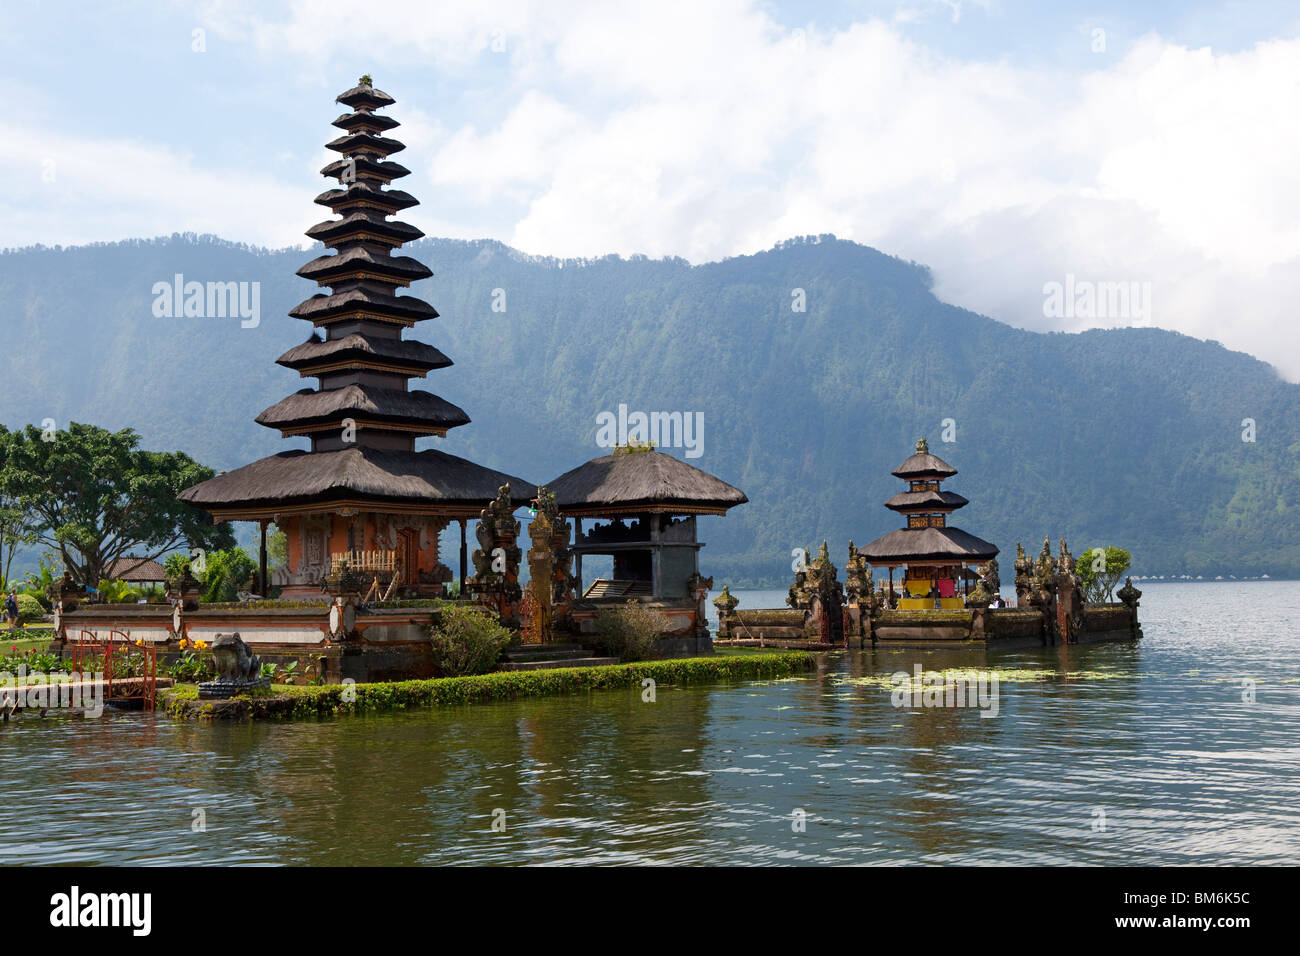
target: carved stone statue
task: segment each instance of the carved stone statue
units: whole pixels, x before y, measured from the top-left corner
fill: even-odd
[[[967,607],[986,607],[997,597],[1001,585],[997,558],[992,558],[987,562],[978,568],[977,573],[979,577],[975,590],[970,594],[966,602]]]
[[[889,608],[890,600],[890,596],[883,579],[879,583],[875,598],[873,609],[873,616],[878,616]]]
[[[871,579],[867,560],[858,550],[851,539],[849,545],[849,556],[846,565],[846,576],[844,584],[847,603],[851,605],[857,605],[869,603],[871,599],[872,589]]]
[[[1059,548],[1058,567],[1061,571],[1072,574],[1076,570],[1077,564],[1076,560],[1069,550],[1066,543],[1065,539],[1062,535],[1059,541]]]
[[[1043,611],[1049,622],[1049,626],[1054,629],[1056,586],[1056,563],[1050,552],[1050,538],[1045,536],[1043,549],[1035,563],[1031,575],[1031,585],[1028,604]]]
[[[254,654],[238,633],[221,633],[216,636],[212,644],[213,661],[217,676],[212,680],[198,684],[198,695],[200,699],[224,699],[262,687],[270,687],[270,678],[261,676],[261,661],[259,656]]]
[[[1143,592],[1133,586],[1131,577],[1126,577],[1125,585],[1116,594],[1120,601],[1131,610],[1135,612],[1139,605],[1139,601]]]
[[[471,556],[476,574],[467,583],[467,590],[471,591],[478,602],[492,609],[506,626],[519,628],[521,621],[519,607],[523,592],[518,583],[518,574],[522,551],[516,544],[521,524],[514,517],[509,484],[500,487],[496,498],[481,512],[476,534],[480,547]]]
[[[1059,554],[1057,560],[1056,591],[1057,613],[1057,630],[1063,640],[1068,643],[1077,643],[1084,624],[1084,606],[1082,581],[1076,571],[1076,562],[1062,535],[1059,542]]]
[[[999,565],[997,560],[994,556],[977,570],[981,580],[995,597],[998,594],[1001,586]]]
[[[530,576],[529,587],[531,594],[528,643],[549,643],[553,637],[553,584],[555,555],[552,546],[553,525],[545,510],[540,509],[529,525],[529,535],[531,546],[527,554]]]
[[[572,527],[569,521],[560,514],[554,494],[544,486],[539,488],[536,503],[539,516],[545,515],[550,525],[550,538],[553,560],[551,579],[552,590],[551,603],[555,610],[557,623],[566,617],[576,596],[577,579],[573,572]]]
[[[810,611],[816,619],[820,640],[830,643],[837,643],[843,640],[843,588],[837,577],[837,570],[829,558],[828,545],[824,540],[816,558],[801,571],[796,572],[795,583],[791,586],[787,603],[793,608]]]
[[[1015,576],[1014,581],[1017,597],[1017,607],[1029,607],[1031,585],[1031,578],[1032,564],[1028,558],[1020,542],[1017,542],[1017,557],[1014,563]]]
[[[350,568],[347,559],[342,559],[336,570],[325,575],[322,581],[321,588],[322,592],[330,594],[331,596],[354,597],[361,595],[366,589],[366,580]]]

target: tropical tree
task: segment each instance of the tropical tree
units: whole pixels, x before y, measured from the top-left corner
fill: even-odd
[[[286,531],[274,526],[275,529],[269,533],[267,541],[268,567],[272,569],[286,567],[288,562],[288,540]]]
[[[178,551],[167,555],[163,562],[164,571],[169,581],[181,578],[185,572],[191,570],[191,557],[188,553]]]
[[[113,604],[136,603],[141,595],[140,589],[129,582],[118,580],[100,580],[98,587],[100,597],[103,602]]]
[[[0,581],[9,581],[13,560],[20,549],[33,545],[37,539],[34,515],[17,496],[0,484]],[[0,473],[4,468],[4,464],[8,457],[10,447],[20,438],[0,425]]]
[[[211,551],[206,554],[205,568],[199,578],[203,587],[201,600],[207,604],[236,601],[238,592],[253,573],[257,566],[253,560],[242,548],[232,547],[228,549]]]
[[[180,501],[177,496],[182,489],[212,477],[215,472],[180,452],[152,452],[139,449],[139,436],[131,428],[113,432],[91,425],[70,423],[66,430],[44,431],[32,425],[7,435],[0,471],[0,491],[30,516],[35,541],[53,549],[73,578],[88,586],[96,587],[117,560],[132,554],[151,560],[183,545],[214,550],[234,545],[229,527],[214,525],[208,516]]]
[[[1108,547],[1103,549],[1095,548],[1083,552],[1077,559],[1077,572],[1083,584],[1084,602],[1093,604],[1113,602],[1113,590],[1131,564],[1131,554],[1126,549],[1115,547]]]
[[[22,588],[23,592],[31,595],[49,611],[52,607],[52,603],[48,595],[62,573],[61,569],[53,552],[45,551],[39,560],[37,572],[28,571]]]

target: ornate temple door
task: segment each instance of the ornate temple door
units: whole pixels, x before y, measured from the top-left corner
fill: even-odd
[[[399,532],[398,541],[398,558],[402,565],[402,587],[413,587],[419,584],[419,537],[416,531],[407,527]]]

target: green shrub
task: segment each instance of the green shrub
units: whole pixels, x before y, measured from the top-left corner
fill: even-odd
[[[66,672],[70,670],[70,663],[61,659],[59,655],[42,652],[30,651],[26,654],[14,653],[0,658],[0,672],[16,675],[20,667],[25,667],[28,673],[53,673]]]
[[[1112,602],[1114,589],[1131,564],[1131,553],[1125,549],[1117,547],[1108,547],[1103,550],[1099,548],[1088,549],[1077,558],[1076,571],[1082,581],[1084,602],[1088,604],[1100,604]]]
[[[215,678],[215,670],[211,654],[204,654],[197,650],[185,650],[176,661],[164,669],[165,674],[179,683],[195,683]]]
[[[101,600],[105,603],[116,604],[128,603],[132,604],[137,603],[141,595],[140,589],[128,582],[116,580],[101,579],[98,588]]]
[[[667,623],[663,615],[636,601],[628,601],[624,607],[602,610],[596,615],[597,644],[608,654],[626,662],[646,660],[653,656],[656,641],[665,632]]]
[[[19,619],[22,624],[26,624],[41,620],[45,614],[45,610],[34,596],[24,593],[18,593],[17,598],[19,613]]]
[[[447,676],[460,676],[486,673],[493,669],[512,636],[510,631],[499,623],[489,612],[479,607],[467,605],[449,605],[439,610],[436,623],[431,630],[434,663],[440,673]]]

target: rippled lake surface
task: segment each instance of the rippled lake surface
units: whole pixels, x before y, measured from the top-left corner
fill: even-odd
[[[1144,584],[1144,640],[1135,643],[998,652],[894,650],[832,655],[817,675],[751,684],[659,688],[656,703],[643,703],[639,689],[297,724],[197,724],[120,712],[99,720],[23,717],[0,728],[0,861],[5,863],[172,864],[765,864],[1297,864],[1300,853],[1300,582]],[[894,708],[886,676],[919,663],[927,670],[973,667],[999,671],[999,717],[983,719],[977,709]],[[783,593],[741,593],[742,607],[780,606]],[[505,832],[492,831],[495,811],[504,811]],[[1243,680],[1254,681],[1255,702],[1245,702]],[[197,810],[207,830],[194,832]]]

